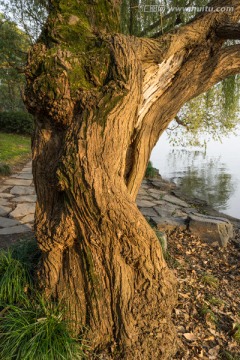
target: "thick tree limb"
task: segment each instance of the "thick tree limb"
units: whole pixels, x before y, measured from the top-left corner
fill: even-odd
[[[199,94],[206,91],[215,84],[229,76],[234,75],[240,72],[240,45],[233,45],[222,49],[210,62],[210,59],[206,65],[206,69],[208,65],[212,72],[211,77],[208,70],[205,72],[206,80],[205,84],[201,83],[198,90]]]

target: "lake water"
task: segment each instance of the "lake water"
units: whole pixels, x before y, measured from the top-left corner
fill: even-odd
[[[152,152],[151,159],[153,166],[157,168],[162,177],[168,180],[174,181],[181,189],[183,193],[205,200],[216,209],[233,217],[240,218],[240,130],[236,136],[232,135],[222,138],[222,143],[212,140],[208,142],[206,150],[203,148],[190,148],[174,147],[170,145],[166,134],[162,135]]]

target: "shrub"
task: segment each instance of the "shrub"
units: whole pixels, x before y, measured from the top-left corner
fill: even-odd
[[[147,167],[145,174],[145,177],[148,178],[153,178],[158,176],[159,175],[158,170],[153,167],[151,161],[149,161]]]
[[[13,133],[27,134],[31,134],[33,130],[33,117],[28,113],[23,111],[20,111],[16,112],[0,112],[0,127],[1,131],[3,131]]]

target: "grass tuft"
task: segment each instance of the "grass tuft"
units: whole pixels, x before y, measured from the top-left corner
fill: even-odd
[[[30,286],[31,282],[31,278],[28,271],[27,267],[18,260],[13,257],[11,250],[7,251],[1,251],[0,254],[0,305],[3,306],[8,305],[12,305],[18,303],[25,303],[27,296],[27,292]]]
[[[11,171],[10,167],[6,164],[0,164],[0,175],[4,176],[8,176],[11,175]]]
[[[11,246],[12,256],[15,259],[19,261],[26,266],[30,273],[34,270],[35,267],[39,260],[41,252],[40,251],[38,247],[37,242],[35,238],[30,238],[32,239],[24,239],[20,240]]]
[[[219,355],[220,355],[220,359],[223,360],[240,360],[240,356],[236,354],[232,353],[228,352],[230,351],[222,350],[224,351],[221,351]]]
[[[233,336],[236,342],[240,345],[240,324],[236,324],[234,330],[235,331]]]
[[[20,241],[9,250],[0,252],[0,304],[1,308],[0,315],[0,359],[9,360],[78,360],[84,358],[84,353],[88,348],[84,346],[82,340],[74,337],[70,330],[69,322],[65,320],[66,318],[66,311],[61,305],[45,300],[34,288],[31,274],[39,258],[39,252],[35,239]]]
[[[208,304],[203,304],[203,305],[200,310],[200,314],[206,318],[206,319],[212,323],[216,324],[217,322],[217,318],[214,313],[207,305]]]
[[[208,303],[214,306],[220,307],[224,305],[225,303],[222,299],[214,297],[215,296],[211,296],[207,297],[207,301],[210,302]]]
[[[82,359],[84,355],[82,346],[80,341],[71,336],[70,332],[67,326],[67,322],[63,320],[64,312],[59,306],[47,303],[38,297],[37,304],[31,304],[31,307],[25,307],[11,306],[7,311],[3,318],[0,318],[0,330],[1,334],[0,343],[0,358],[7,360],[13,359],[18,360],[41,360],[45,359],[50,360],[65,360]]]
[[[214,276],[211,274],[206,274],[204,275],[203,275],[201,280],[203,284],[210,286],[212,288],[218,288],[219,284],[219,280]]]

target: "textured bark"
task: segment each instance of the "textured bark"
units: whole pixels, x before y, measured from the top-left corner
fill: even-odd
[[[157,40],[141,39],[113,34],[118,28],[117,2],[96,1],[93,6],[83,0],[77,8],[74,1],[51,1],[52,9],[45,29],[41,37],[30,53],[26,73],[27,77],[26,104],[35,117],[35,132],[33,138],[33,171],[37,194],[36,218],[35,223],[36,235],[42,254],[42,260],[38,276],[47,296],[63,301],[69,307],[69,315],[76,332],[84,332],[84,336],[89,339],[94,351],[112,354],[114,359],[170,359],[176,351],[176,336],[171,321],[171,313],[176,300],[176,283],[173,274],[166,266],[158,239],[138,210],[135,201],[152,149],[161,134],[186,101],[204,91],[221,79],[240,70],[239,47],[222,48],[223,41],[215,36],[215,27],[225,16],[221,14],[203,16],[181,29],[175,34],[167,35]]]

